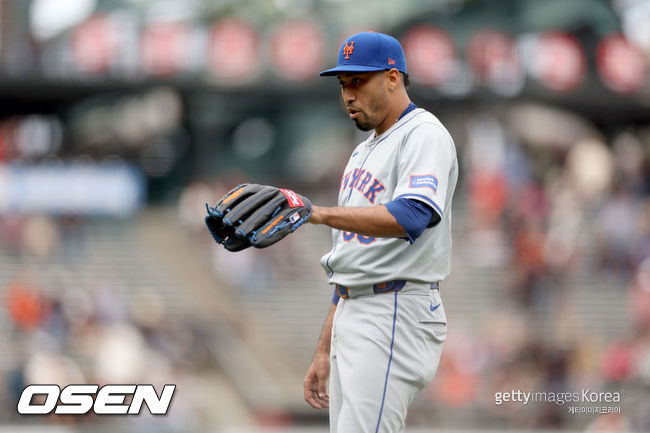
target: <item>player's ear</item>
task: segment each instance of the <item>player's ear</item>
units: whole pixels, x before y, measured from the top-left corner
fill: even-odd
[[[389,90],[393,91],[398,88],[398,87],[401,81],[400,74],[400,72],[395,68],[391,68],[393,69],[388,70],[386,76],[387,74],[387,82]]]

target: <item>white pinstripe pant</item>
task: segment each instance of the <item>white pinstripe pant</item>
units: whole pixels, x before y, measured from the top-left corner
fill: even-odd
[[[432,290],[426,285],[407,283],[402,290],[340,300],[334,317],[330,355],[331,367],[329,388],[330,402],[330,433],[399,433],[404,431],[407,410],[414,398],[433,378],[438,367],[443,345],[447,332],[446,317],[438,289]]]

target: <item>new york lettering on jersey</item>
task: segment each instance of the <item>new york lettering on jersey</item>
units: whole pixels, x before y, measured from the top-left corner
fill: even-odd
[[[382,182],[378,179],[369,171],[359,168],[355,168],[344,175],[341,186],[341,191],[351,190],[354,189],[362,193],[363,196],[367,199],[370,204],[375,204],[377,194],[386,189]]]

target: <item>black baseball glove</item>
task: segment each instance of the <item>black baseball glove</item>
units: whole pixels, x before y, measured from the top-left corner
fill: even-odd
[[[302,225],[310,217],[312,210],[312,204],[307,198],[290,190],[256,184],[242,184],[233,189],[220,199],[215,207],[206,206],[208,214],[205,218],[206,224],[212,236],[217,243],[222,244],[229,251],[236,252],[252,246],[258,248],[265,248],[279,241]]]

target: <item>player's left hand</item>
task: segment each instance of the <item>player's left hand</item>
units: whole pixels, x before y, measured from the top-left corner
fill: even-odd
[[[309,369],[303,382],[305,401],[311,406],[316,409],[329,408],[329,396],[327,393],[327,384],[330,372],[330,365],[329,354],[325,353],[316,353]]]

